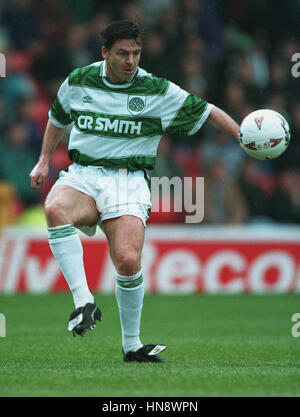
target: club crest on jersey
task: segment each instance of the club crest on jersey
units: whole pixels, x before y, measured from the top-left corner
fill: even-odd
[[[255,122],[259,130],[261,130],[262,123],[264,118],[263,116],[259,116],[261,117],[256,117],[255,120]]]
[[[129,112],[134,115],[136,115],[141,113],[144,111],[146,102],[146,97],[144,96],[128,95],[127,107]]]

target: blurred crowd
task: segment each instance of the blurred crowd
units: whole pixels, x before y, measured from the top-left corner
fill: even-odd
[[[41,208],[47,194],[57,177],[59,171],[70,164],[67,154],[68,132],[53,154],[49,178],[41,191],[31,190],[28,175],[38,159],[49,109],[60,85],[73,69],[102,59],[101,55],[100,32],[114,19],[139,20],[145,28],[145,36],[140,66],[158,76],[165,77],[191,92],[224,109],[239,123],[249,112],[261,108],[272,108],[285,116],[291,126],[292,140],[285,154],[273,161],[257,161],[247,156],[233,139],[206,124],[196,135],[189,137],[165,135],[160,144],[156,167],[152,174],[156,176],[205,177],[205,224],[235,224],[261,222],[300,223],[300,78],[292,77],[292,55],[300,52],[300,1],[258,0],[143,0],[136,1],[109,0],[3,0],[0,4],[0,52],[6,57],[6,77],[0,78],[0,225],[19,222],[30,212]],[[182,222],[186,213],[152,213],[149,222]]]

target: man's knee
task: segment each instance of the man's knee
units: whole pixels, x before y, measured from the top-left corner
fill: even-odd
[[[124,252],[118,255],[116,259],[116,266],[117,270],[120,275],[128,276],[136,274],[140,269],[140,254],[134,251],[124,251]]]
[[[65,220],[67,216],[67,212],[66,208],[62,202],[58,199],[53,199],[49,200],[46,200],[44,207],[45,212],[48,223],[53,224]]]

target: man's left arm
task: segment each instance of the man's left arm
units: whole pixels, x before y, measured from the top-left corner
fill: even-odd
[[[216,128],[225,132],[232,136],[239,142],[238,134],[239,132],[239,126],[229,115],[219,108],[215,106],[214,105],[206,121]]]
[[[161,117],[162,129],[164,133],[186,135],[193,135],[199,131],[205,121],[207,121],[216,128],[224,131],[235,138],[239,142],[238,134],[239,132],[239,125],[226,113],[211,103],[209,103],[199,97],[189,93],[172,82],[169,81],[167,90],[162,99],[159,113]]]

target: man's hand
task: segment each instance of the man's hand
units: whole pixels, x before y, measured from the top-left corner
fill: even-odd
[[[39,189],[43,184],[49,172],[49,163],[52,155],[56,147],[59,142],[63,137],[66,128],[58,128],[48,120],[43,140],[42,148],[40,157],[38,162],[33,169],[29,175],[31,179],[31,187],[34,189]]]
[[[31,179],[31,187],[34,189],[40,189],[43,184],[48,174],[49,170],[49,163],[44,163],[46,162],[39,161],[35,166],[29,175]]]

